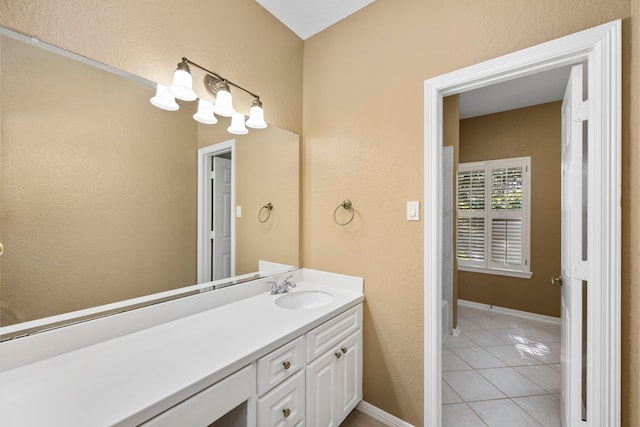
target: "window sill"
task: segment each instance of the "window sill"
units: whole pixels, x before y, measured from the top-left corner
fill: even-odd
[[[462,266],[458,266],[458,271],[463,271],[479,273],[506,276],[528,279],[532,277],[533,272],[526,272],[507,270],[492,269],[486,268],[474,267]]]

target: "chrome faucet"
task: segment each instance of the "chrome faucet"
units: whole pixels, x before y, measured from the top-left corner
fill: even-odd
[[[286,277],[280,285],[275,281],[268,281],[267,284],[271,284],[271,294],[280,294],[288,292],[289,289],[296,287],[296,283],[288,281],[294,276],[292,275]]]

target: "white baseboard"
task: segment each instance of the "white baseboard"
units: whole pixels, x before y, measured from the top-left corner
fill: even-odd
[[[365,401],[361,401],[357,406],[356,409],[361,412],[381,422],[390,427],[414,427],[414,426],[384,411]]]
[[[561,318],[533,313],[507,308],[485,304],[466,300],[458,299],[458,305],[468,307],[512,315],[527,319],[545,322],[556,325],[561,325]]]

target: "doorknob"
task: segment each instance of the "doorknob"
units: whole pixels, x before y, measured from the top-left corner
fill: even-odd
[[[559,284],[561,287],[563,283],[563,280],[561,274],[560,276],[556,277],[552,277],[551,279],[551,283],[554,287],[557,284]]]

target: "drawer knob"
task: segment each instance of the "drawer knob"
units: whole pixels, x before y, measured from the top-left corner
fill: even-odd
[[[283,409],[283,411],[282,411],[285,418],[289,417],[291,412],[289,408],[285,408],[287,409]]]
[[[348,350],[347,347],[342,347],[341,349],[342,353],[346,354]]]
[[[340,357],[341,359],[342,353],[338,352],[337,352],[333,354],[335,355],[335,357],[339,359]]]
[[[283,366],[285,370],[287,370],[291,367],[291,363],[289,361],[285,361],[284,363],[283,361]]]

